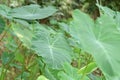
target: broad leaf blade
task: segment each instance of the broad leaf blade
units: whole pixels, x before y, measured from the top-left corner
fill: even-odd
[[[36,29],[35,36],[33,40],[32,41],[32,49],[35,50],[38,55],[43,57],[44,61],[48,64],[48,66],[54,69],[59,69],[61,68],[63,63],[67,62],[70,63],[71,61],[71,51],[72,53],[71,49],[68,44],[66,40],[65,39],[64,35],[61,33],[57,33],[54,31],[50,29],[47,29],[40,25],[36,25],[38,26],[38,29]]]
[[[67,62],[70,63],[71,61],[71,51],[72,53],[71,49],[68,44],[66,40],[64,35],[62,33],[58,33],[54,31],[51,29],[43,28],[46,27],[39,24],[34,24],[34,30],[30,30],[21,25],[17,24],[12,24],[12,28],[16,36],[22,41],[25,46],[35,51],[38,56],[42,56],[44,61],[46,62],[44,63],[47,63],[49,67],[55,69],[59,69],[61,68],[63,63]]]
[[[48,17],[52,15],[56,12],[56,9],[54,7],[50,6],[44,8],[40,8],[40,6],[38,5],[30,5],[26,6],[15,8],[10,12],[12,12],[12,16],[15,18],[26,19],[28,20],[41,19]]]
[[[74,19],[71,25],[71,33],[76,39],[80,41],[81,44],[83,49],[88,52],[92,54],[94,57],[98,65],[102,70],[104,74],[108,80],[119,80],[120,76],[119,70],[120,63],[119,65],[120,57],[119,59],[120,53],[119,55],[120,49],[120,33],[116,27],[117,27],[116,23],[114,21],[113,17],[111,17],[107,15],[102,15],[96,22],[96,24],[95,25],[93,20],[85,14],[79,11],[80,10],[75,10],[73,16]],[[77,33],[72,33],[75,32]]]

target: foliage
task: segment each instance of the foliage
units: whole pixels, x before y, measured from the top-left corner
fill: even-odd
[[[33,5],[29,5],[13,8],[11,8],[5,5],[0,5],[0,16],[1,14],[0,21],[0,47],[4,47],[0,54],[1,56],[0,61],[1,59],[0,65],[1,63],[0,70],[0,80],[14,80],[12,79],[18,80],[22,79],[23,80],[118,80],[120,79],[119,66],[119,60],[120,62],[119,56],[120,48],[119,50],[120,45],[119,40],[120,40],[119,23],[120,13],[112,10],[106,7],[100,6],[102,5],[96,5],[99,7],[100,11],[100,17],[98,17],[95,21],[86,14],[78,9],[74,10],[72,15],[72,19],[66,21],[66,24],[63,20],[63,22],[58,22],[52,17],[51,22],[50,20],[49,25],[43,24],[41,24],[45,19],[53,15],[57,12],[56,8],[51,6],[45,7],[44,6],[40,7],[40,6],[36,4],[31,4]],[[98,76],[96,72],[97,71],[99,72]]]

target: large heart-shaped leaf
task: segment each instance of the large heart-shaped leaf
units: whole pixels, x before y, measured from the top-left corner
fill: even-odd
[[[120,33],[118,29],[117,30],[117,25],[113,17],[112,17],[108,15],[103,15],[94,22],[89,16],[78,10],[75,10],[73,14],[73,18],[74,18],[72,22],[71,23],[70,32],[73,37],[77,40],[79,40],[81,44],[83,49],[87,52],[91,53],[95,59],[98,65],[101,69],[105,76],[106,76],[107,80],[120,80],[120,72],[119,74],[120,68],[119,69],[120,63],[120,45]]]
[[[43,25],[38,24],[34,24],[33,29],[35,30],[30,29],[32,30],[30,30],[21,25],[17,24],[13,24],[12,27],[13,30],[16,36],[22,41],[24,45],[31,49],[35,51],[37,55],[42,56],[44,61],[46,62],[44,63],[47,63],[49,67],[55,69],[59,69],[61,68],[63,63],[66,62],[70,63],[71,61],[71,51],[72,53],[71,49],[68,44],[63,34],[62,33],[58,33],[54,31],[51,29],[47,29],[42,26]]]
[[[38,5],[33,4],[35,5],[29,5],[16,8],[12,9],[11,13],[12,11],[12,16],[15,18],[25,19],[30,20],[38,19],[42,19],[50,16],[56,12],[56,9],[54,7],[50,6],[44,8],[40,8],[40,6]]]
[[[38,26],[38,28],[34,31],[36,31],[35,34],[35,36],[32,41],[32,49],[35,50],[38,55],[43,57],[44,61],[49,65],[47,66],[54,68],[54,69],[58,69],[62,67],[62,64],[66,62],[70,63],[71,59],[71,51],[72,53],[71,49],[68,44],[66,40],[65,39],[64,35],[61,33],[57,33],[51,29],[47,29],[41,26],[42,25],[36,25],[36,27]]]

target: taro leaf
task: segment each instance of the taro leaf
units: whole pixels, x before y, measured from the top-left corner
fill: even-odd
[[[79,40],[81,43],[83,49],[87,52],[92,54],[96,61],[98,65],[104,74],[107,80],[120,80],[120,67],[119,69],[120,63],[120,53],[119,55],[120,49],[120,33],[118,29],[117,28],[116,29],[117,25],[115,21],[112,16],[107,15],[103,15],[99,18],[97,20],[94,25],[94,22],[89,16],[78,10],[75,10],[73,14],[73,18],[74,18],[71,24],[71,33],[75,39]]]
[[[9,19],[13,18],[10,16],[10,14],[11,8],[10,8],[5,5],[0,5],[0,15],[1,15]]]
[[[77,73],[78,71],[78,69],[71,66],[71,65],[67,63],[63,65],[63,67],[64,71],[60,71],[58,74],[60,80],[90,80],[86,75],[84,78],[84,79],[81,77],[83,76]],[[83,79],[81,79],[81,78],[82,78]]]
[[[63,34],[62,33],[58,33],[54,31],[51,29],[47,29],[43,27],[44,26],[38,24],[34,24],[34,32],[31,31],[33,30],[30,30],[21,25],[17,24],[12,24],[12,28],[15,34],[23,43],[23,44],[29,48],[30,48],[35,51],[37,55],[42,56],[44,61],[46,62],[48,66],[54,69],[59,69],[61,68],[63,63],[66,62],[70,63],[71,61],[71,51],[72,53],[71,49],[68,44]]]
[[[30,5],[29,5],[16,8],[12,9],[11,13],[12,11],[12,15],[14,18],[27,19],[28,20],[41,19],[48,17],[52,15],[56,12],[56,9],[54,7],[50,6],[42,8],[41,9],[39,5],[34,5],[36,4],[32,5],[34,4]]]
[[[0,16],[0,35],[2,33],[5,27],[5,22]]]
[[[54,31],[51,29],[47,29],[45,28],[41,25],[35,25],[36,27],[38,26],[38,28],[36,28],[35,36],[32,41],[32,49],[35,50],[38,55],[43,57],[43,59],[48,65],[50,67],[54,69],[59,69],[61,68],[63,63],[66,62],[70,63],[71,61],[71,49],[68,44],[63,34],[62,33],[58,33]]]

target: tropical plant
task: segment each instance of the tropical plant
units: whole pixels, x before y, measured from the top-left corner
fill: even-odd
[[[55,7],[51,6],[41,8],[40,6],[36,4],[31,4],[33,5],[30,5],[14,8],[7,7],[6,5],[0,5],[0,13],[1,17],[0,18],[0,42],[2,45],[0,44],[0,48],[3,49],[0,54],[1,56],[0,61],[1,59],[0,74],[0,80],[6,80],[4,79],[11,80],[13,79],[18,80],[73,80],[118,80],[120,79],[119,66],[119,60],[120,62],[119,56],[120,48],[119,50],[120,44],[119,42],[120,38],[119,25],[120,13],[116,12],[106,7],[99,5],[98,6],[100,10],[101,15],[95,21],[86,14],[79,10],[78,9],[74,10],[72,15],[73,19],[66,21],[66,23],[62,22],[52,21],[51,20],[49,24],[53,25],[52,26],[44,24],[41,24],[40,20],[43,19],[47,18],[55,14],[57,10]],[[95,71],[98,71],[102,75],[96,75]],[[55,26],[54,28],[52,27]]]

